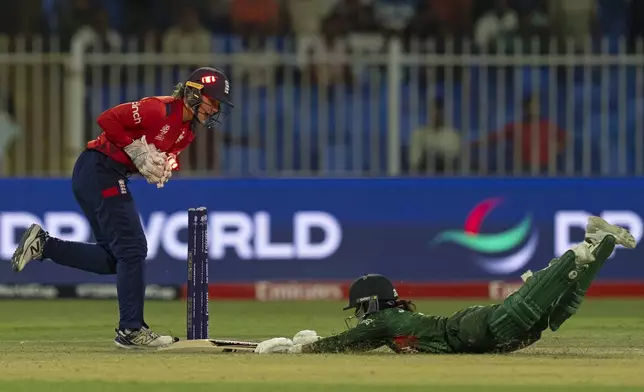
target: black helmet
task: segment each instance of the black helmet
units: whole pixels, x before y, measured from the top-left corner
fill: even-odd
[[[349,290],[349,305],[342,310],[346,310],[356,308],[356,317],[361,318],[367,315],[376,312],[380,310],[381,304],[392,303],[398,300],[398,294],[391,281],[383,275],[375,274],[365,274],[352,283]]]
[[[208,67],[203,67],[194,71],[188,78],[184,86],[184,97],[188,106],[193,110],[196,120],[199,107],[203,102],[202,96],[207,97],[219,103],[218,112],[211,115],[207,118],[203,124],[207,129],[213,130],[217,123],[223,123],[229,112],[228,107],[232,109],[234,106],[230,99],[230,81],[223,72],[217,69]]]

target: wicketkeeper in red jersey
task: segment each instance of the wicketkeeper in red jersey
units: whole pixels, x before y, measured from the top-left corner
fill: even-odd
[[[260,354],[281,353],[297,354],[304,353],[342,353],[363,352],[386,346],[399,353],[468,354],[507,353],[530,346],[540,339],[543,331],[549,328],[555,332],[578,310],[588,289],[602,266],[618,244],[630,249],[636,246],[635,238],[625,229],[608,223],[598,217],[591,217],[588,222],[584,241],[571,248],[558,258],[551,260],[548,266],[540,271],[524,274],[525,284],[500,304],[468,307],[448,316],[433,316],[415,312],[415,307],[411,302],[400,299],[391,281],[382,275],[370,274],[359,278],[351,286],[349,292],[349,306],[344,310],[353,309],[359,322],[355,328],[336,335],[322,338],[313,330],[300,331],[292,338],[275,338],[259,343],[256,352]]]
[[[98,117],[97,122],[103,131],[98,138],[89,142],[75,164],[72,177],[72,190],[91,227],[97,243],[67,242],[51,236],[37,224],[32,225],[24,234],[12,258],[12,265],[15,271],[20,271],[32,260],[50,260],[59,264],[99,274],[116,274],[120,317],[115,342],[117,346],[125,348],[150,348],[171,344],[175,338],[154,333],[144,321],[144,297],[145,291],[144,270],[147,253],[147,243],[137,208],[128,187],[129,176],[139,173],[150,183],[162,187],[170,178],[173,171],[179,169],[177,157],[194,139],[199,129],[212,130],[223,120],[233,106],[230,99],[230,83],[224,72],[211,68],[199,68],[183,83],[178,84],[172,96],[155,96],[121,104],[106,111]]]

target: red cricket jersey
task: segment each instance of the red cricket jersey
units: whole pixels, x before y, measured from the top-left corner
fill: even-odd
[[[130,158],[123,150],[124,147],[145,135],[148,144],[154,144],[159,150],[176,156],[190,144],[194,138],[194,133],[191,129],[190,122],[183,122],[183,101],[169,96],[144,97],[138,101],[123,103],[105,111],[98,117],[97,122],[103,132],[95,139],[87,143],[87,148],[97,150],[109,156],[116,161],[125,164],[131,168],[134,174],[138,172]]]

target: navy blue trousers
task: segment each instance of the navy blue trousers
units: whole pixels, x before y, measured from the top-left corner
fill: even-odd
[[[143,315],[144,309],[145,285],[144,277],[147,252],[147,242],[136,206],[128,187],[128,170],[126,166],[117,162],[97,151],[87,150],[80,154],[73,171],[72,180],[73,194],[89,223],[97,243],[70,242],[51,237],[45,243],[43,256],[59,264],[98,274],[116,274],[120,318],[119,329],[140,329],[144,323]]]

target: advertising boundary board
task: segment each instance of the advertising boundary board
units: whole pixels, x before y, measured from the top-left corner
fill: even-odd
[[[161,190],[137,178],[127,182],[127,190],[136,200],[147,239],[146,280],[150,285],[177,287],[186,283],[187,227],[187,209],[206,205],[209,210],[209,273],[211,284],[253,285],[257,282],[349,282],[366,272],[382,273],[399,282],[436,286],[475,282],[516,281],[525,270],[538,270],[583,237],[583,228],[588,214],[599,215],[612,222],[627,227],[639,241],[644,233],[644,186],[640,179],[495,179],[491,178],[317,179],[173,179]],[[91,230],[75,202],[69,179],[0,179],[0,192],[3,196],[0,205],[0,285],[47,285],[114,284],[115,276],[97,275],[59,265],[47,260],[42,263],[31,263],[20,273],[12,272],[8,261],[22,232],[33,222],[41,223],[52,235],[71,241],[93,241]],[[598,283],[621,282],[632,286],[644,281],[644,255],[640,247],[633,250],[618,248],[599,274]]]

